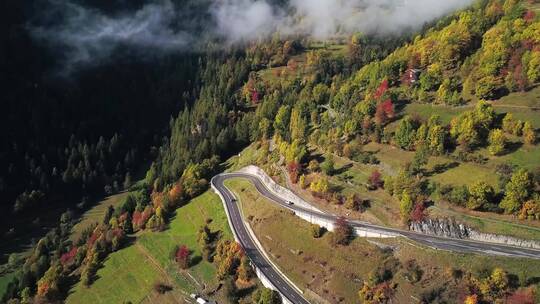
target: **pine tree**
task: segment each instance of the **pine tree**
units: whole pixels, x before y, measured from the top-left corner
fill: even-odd
[[[395,134],[394,139],[399,147],[407,150],[412,148],[414,143],[415,137],[415,130],[414,125],[412,119],[408,116],[407,116],[401,120],[399,124]]]

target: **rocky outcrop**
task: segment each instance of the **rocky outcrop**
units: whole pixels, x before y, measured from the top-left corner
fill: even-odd
[[[519,239],[514,237],[509,236],[492,234],[479,232],[461,223],[456,222],[452,219],[427,219],[420,222],[414,222],[410,223],[409,228],[412,231],[432,235],[455,238],[462,239],[469,239],[479,241],[504,244],[528,248],[540,249],[540,241]]]
[[[420,222],[410,222],[409,229],[413,231],[431,235],[456,238],[462,239],[469,238],[471,230],[471,228],[459,223],[455,222],[454,220],[442,219],[427,219]]]

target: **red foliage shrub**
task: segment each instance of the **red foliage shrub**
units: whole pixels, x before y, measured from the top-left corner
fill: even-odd
[[[381,173],[377,170],[373,170],[371,174],[368,179],[369,186],[376,189],[382,187],[383,183],[381,177]]]
[[[128,213],[126,212],[122,213],[118,218],[118,222],[120,223],[125,222],[128,216]]]
[[[251,95],[251,100],[253,104],[257,104],[259,101],[259,97],[260,99],[259,92],[258,94],[257,90],[252,90]]]
[[[526,289],[520,289],[515,292],[509,296],[508,297],[506,303],[509,304],[534,304],[535,302],[535,296],[533,291],[530,287]]]
[[[527,50],[532,50],[534,48],[535,44],[535,42],[533,40],[529,39],[524,39],[526,40],[522,40],[521,43],[522,47]]]
[[[92,247],[95,242],[99,237],[100,233],[99,231],[94,231],[88,239],[87,241],[87,245],[88,247]]]
[[[141,218],[142,220],[142,214],[141,212],[136,210],[136,211],[133,212],[132,219],[132,224],[134,228],[140,228]]]
[[[62,255],[60,258],[62,265],[64,265],[68,264],[72,262],[77,253],[78,248],[74,246],[67,252],[63,254]]]
[[[381,103],[382,108],[384,112],[388,118],[393,118],[395,114],[394,110],[394,106],[391,99],[388,99]]]
[[[531,10],[527,10],[524,14],[523,19],[528,22],[533,22],[536,16],[535,12]]]
[[[386,92],[388,89],[389,84],[387,79],[384,79],[379,86],[376,91],[374,95],[375,98],[378,99],[382,97]]]
[[[40,284],[38,284],[37,293],[37,295],[41,297],[45,297],[48,293],[50,288],[49,284],[47,282],[43,282]]]
[[[134,211],[133,215],[132,216],[132,223],[134,228],[139,229],[144,229],[146,224],[148,220],[152,215],[153,214],[153,210],[151,207],[147,206],[143,212],[138,211]]]
[[[179,183],[175,183],[169,192],[169,198],[171,202],[175,205],[179,205],[181,202],[183,198],[184,194],[184,190],[182,184],[178,182]]]
[[[114,234],[112,235],[120,238],[124,237],[125,233],[124,232],[121,228],[116,228],[111,232]]]
[[[301,172],[301,165],[297,162],[296,162],[292,161],[294,162],[289,162],[287,166],[287,170],[289,174],[291,181],[291,182],[296,183],[298,182],[298,178]]]
[[[395,114],[394,110],[394,106],[391,100],[392,99],[388,99],[383,102],[378,104],[376,109],[375,118],[376,123],[380,125],[386,123],[389,119],[393,118]]]
[[[516,82],[516,87],[517,85],[518,90],[524,92],[526,89],[528,85],[528,79],[527,79],[523,70],[522,64],[520,64],[516,66],[514,70],[514,78]]]
[[[426,215],[425,212],[425,208],[424,203],[420,202],[419,202],[417,203],[416,203],[413,210],[410,215],[411,220],[415,222],[420,222],[425,219]]]
[[[344,245],[348,245],[352,239],[354,235],[354,233],[353,229],[349,224],[345,218],[340,216],[336,221],[334,224],[333,237],[333,241],[335,244]]]
[[[186,245],[183,245],[179,247],[175,255],[175,259],[176,261],[182,269],[187,269],[189,266],[189,258],[190,252]]]

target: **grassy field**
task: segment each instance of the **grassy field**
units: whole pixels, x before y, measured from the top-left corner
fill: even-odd
[[[429,119],[433,115],[439,115],[443,124],[448,124],[452,118],[468,109],[464,107],[454,107],[442,105],[423,104],[415,103],[407,104],[404,110],[404,113],[411,116],[418,116],[425,120]]]
[[[464,163],[459,163],[456,167],[449,169],[441,173],[431,176],[430,179],[444,185],[451,185],[455,186],[464,185],[469,185],[477,181],[481,180],[495,187],[497,186],[498,182],[497,176],[494,171],[494,168],[473,163]],[[433,166],[428,166],[428,170],[432,170]]]
[[[256,164],[258,157],[262,154],[262,149],[258,149],[258,145],[257,147],[256,144],[251,144],[240,152],[239,154],[232,157],[228,159],[225,163],[227,170],[225,171],[231,172],[242,168],[248,165]]]
[[[7,286],[15,275],[17,273],[15,272],[9,272],[11,273],[2,274],[4,275],[0,276],[0,297],[5,293]]]
[[[534,146],[525,146],[521,147],[517,150],[515,152],[498,157],[491,162],[495,163],[511,163],[520,167],[525,168],[529,170],[534,170],[540,166],[540,145],[538,144]]]
[[[239,197],[245,215],[255,217],[251,223],[254,230],[264,247],[281,269],[296,283],[300,285],[302,289],[310,289],[330,302],[335,303],[342,299],[347,303],[355,303],[361,278],[380,262],[382,255],[374,246],[361,239],[357,239],[349,246],[336,248],[329,243],[329,233],[319,239],[313,239],[310,234],[308,223],[294,216],[289,212],[273,205],[260,196],[249,182],[239,179],[225,181],[226,185],[232,189]]]
[[[526,92],[515,92],[501,98],[492,102],[493,107],[497,113],[504,113],[511,112],[515,119],[520,119],[523,121],[530,121],[535,128],[540,128],[540,86],[538,86]],[[463,112],[471,109],[475,106],[476,102],[471,102],[463,106],[455,107],[443,105],[430,104],[408,103],[405,107],[402,113],[413,116],[418,116],[427,120],[430,116],[435,114],[440,116],[442,122],[446,124],[455,116]]]
[[[284,66],[270,67],[263,69],[258,72],[259,77],[268,84],[275,84],[282,80],[289,81],[294,79],[297,77],[302,77],[311,75],[306,66],[307,53],[311,51],[316,51],[323,50],[328,52],[334,57],[346,55],[347,49],[347,45],[336,41],[331,43],[323,42],[312,42],[306,50],[290,57],[290,59],[296,62],[296,69],[292,70],[285,65]]]
[[[215,270],[213,265],[199,258],[200,252],[196,242],[197,231],[206,219],[212,219],[210,226],[213,231],[221,230],[223,238],[231,239],[231,234],[221,202],[218,196],[208,191],[177,210],[175,216],[170,223],[170,227],[162,232],[143,232],[131,245],[112,254],[106,259],[104,266],[97,273],[98,278],[88,289],[79,284],[73,287],[65,303],[121,303],[128,300],[134,303],[144,302],[153,303],[181,303],[188,293],[195,291],[207,291],[216,287]],[[168,258],[173,246],[186,244],[193,252],[192,258],[199,261],[187,271],[179,271]],[[159,297],[151,288],[156,281],[167,282],[173,286],[173,290]],[[216,298],[221,299],[224,295],[218,294]]]
[[[397,284],[394,300],[398,303],[417,303],[411,299],[418,298],[423,294],[443,289],[450,304],[464,287],[449,277],[448,270],[452,268],[469,271],[478,276],[486,270],[490,271],[495,267],[502,267],[512,275],[524,277],[536,282],[540,268],[540,260],[519,259],[454,253],[427,248],[400,238],[396,239],[373,239],[377,242],[389,244],[395,248],[392,254],[388,255],[364,239],[357,238],[348,246],[333,247],[329,242],[329,233],[319,239],[312,238],[309,231],[309,224],[290,213],[272,204],[260,196],[248,181],[238,179],[225,182],[238,195],[245,215],[254,217],[250,222],[263,246],[282,270],[296,283],[303,288],[313,291],[331,303],[356,303],[358,290],[369,272],[387,258],[393,256],[402,263],[414,259],[423,271],[422,278],[418,283],[411,283],[404,278],[402,266],[397,269],[393,279]]]
[[[70,294],[66,300],[66,303],[122,303],[126,301],[137,303],[146,297],[152,291],[152,284],[162,277],[154,264],[148,262],[147,258],[138,246],[134,245],[123,249],[110,255],[106,260],[103,267],[97,272],[97,279],[88,289],[79,284],[72,289]]]

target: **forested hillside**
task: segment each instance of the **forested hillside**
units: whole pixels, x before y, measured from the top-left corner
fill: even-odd
[[[63,301],[77,281],[88,289],[109,255],[121,249],[142,234],[166,230],[177,209],[207,190],[209,178],[228,167],[225,161],[253,143],[259,154],[254,162],[273,172],[282,158],[292,184],[325,206],[369,216],[368,220],[403,228],[428,217],[427,207],[435,205],[444,216],[451,214],[439,202],[451,205],[451,209],[510,222],[519,219],[524,231],[510,231],[518,236],[529,236],[528,225],[536,227],[540,214],[540,179],[537,134],[540,123],[536,93],[540,79],[540,22],[538,1],[498,0],[478,0],[467,8],[444,17],[414,33],[378,34],[353,33],[321,41],[306,36],[275,33],[272,37],[222,47],[218,38],[192,48],[153,56],[119,47],[106,62],[81,66],[67,74],[57,73],[62,60],[52,55],[50,48],[32,39],[26,29],[36,5],[10,0],[1,16],[10,22],[1,31],[5,44],[0,53],[5,90],[0,120],[3,135],[0,145],[0,193],[5,211],[0,216],[2,244],[2,262],[31,242],[32,247],[4,269],[15,270],[2,299]],[[81,232],[75,240],[70,235],[77,218],[95,199],[123,191],[130,191],[118,206],[108,208],[103,219]],[[480,290],[473,274],[467,287],[479,299],[488,303],[516,293],[517,288],[491,286],[493,292]],[[177,1],[189,12],[202,14],[192,26],[202,32],[208,2]],[[390,288],[392,278],[380,278],[375,285],[365,280],[359,296],[365,301],[376,292]],[[201,250],[209,263],[217,249],[203,227]],[[87,1],[111,14],[122,6],[119,2]],[[449,181],[441,175],[457,167],[470,171]],[[467,174],[476,171],[492,177],[467,183]],[[513,101],[516,95],[534,99],[527,105]],[[236,277],[236,268],[220,262],[215,266],[232,268],[226,276]],[[534,277],[521,286],[534,288]],[[173,252],[187,258],[189,249]],[[346,171],[360,167],[370,172]],[[241,262],[236,253],[229,260]]]
[[[84,67],[67,75],[60,73],[62,58],[55,57],[47,46],[32,38],[27,30],[28,23],[38,11],[38,3],[24,3],[16,1],[8,1],[2,14],[8,25],[2,28],[2,65],[4,85],[8,90],[3,91],[1,118],[2,135],[0,161],[0,191],[4,211],[1,216],[2,233],[10,232],[11,237],[26,235],[21,221],[31,222],[46,210],[76,207],[80,202],[87,203],[96,197],[121,191],[135,179],[134,175],[156,155],[150,148],[161,144],[161,139],[167,129],[170,115],[194,101],[197,91],[197,73],[200,55],[191,53],[173,54],[153,60],[139,60],[127,51],[115,54],[114,63]],[[51,220],[41,218],[44,225]],[[56,212],[54,221],[61,214]]]

